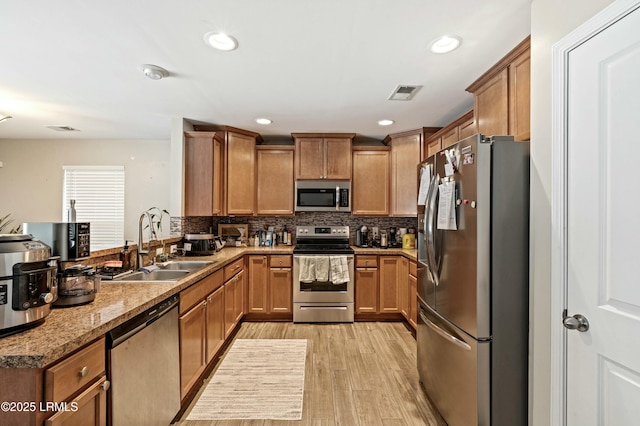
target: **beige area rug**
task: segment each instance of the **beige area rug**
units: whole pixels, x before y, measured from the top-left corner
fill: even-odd
[[[237,339],[233,344],[212,378],[189,414],[186,420],[225,420],[246,419],[269,420],[300,420],[302,416],[303,394],[307,340],[303,339]]]

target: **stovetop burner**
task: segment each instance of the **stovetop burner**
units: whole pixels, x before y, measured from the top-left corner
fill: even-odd
[[[300,226],[296,228],[296,245],[293,251],[294,254],[353,254],[354,252],[349,243],[349,226]]]

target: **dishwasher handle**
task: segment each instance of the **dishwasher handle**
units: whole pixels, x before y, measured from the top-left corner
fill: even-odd
[[[174,295],[162,302],[150,308],[131,319],[109,331],[106,335],[107,349],[112,349],[116,347],[120,344],[139,332],[177,306],[179,302],[179,295]]]

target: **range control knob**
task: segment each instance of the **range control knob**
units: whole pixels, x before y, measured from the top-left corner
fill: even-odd
[[[40,295],[40,299],[43,303],[48,304],[52,303],[54,298],[53,294],[51,293],[44,293]]]

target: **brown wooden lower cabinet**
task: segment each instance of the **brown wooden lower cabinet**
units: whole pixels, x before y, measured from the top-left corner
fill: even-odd
[[[181,398],[184,398],[203,372],[206,365],[205,350],[206,323],[205,306],[204,300],[181,316],[179,320],[180,344],[180,368]]]
[[[204,371],[224,342],[226,336],[224,332],[224,320],[225,290],[223,286],[223,271],[219,270],[194,284],[180,293],[180,310],[179,325],[180,347],[180,369],[181,399],[185,397],[197,382]]]
[[[269,312],[290,313],[292,312],[292,271],[290,267],[288,268],[270,268],[269,275]]]
[[[224,283],[224,300],[225,312],[224,316],[225,338],[229,337],[243,315],[244,283],[244,271],[242,270]]]
[[[408,258],[400,257],[398,266],[397,277],[399,296],[399,305],[400,311],[405,318],[408,318],[409,314],[409,296],[410,298],[409,289],[409,263]]]
[[[355,262],[355,309],[356,313],[378,313],[378,296],[379,292],[378,281],[378,263],[377,256],[373,255],[357,255]]]
[[[409,273],[408,278],[408,290],[409,300],[408,306],[407,319],[410,325],[412,325],[414,329],[417,329],[417,274]],[[413,263],[415,266],[415,262],[410,262]],[[410,271],[411,269],[411,263],[410,265]]]
[[[100,379],[71,401],[70,410],[60,411],[55,414],[45,421],[45,426],[105,426],[107,409],[106,404],[106,393],[109,385],[104,375]],[[74,405],[76,408],[74,412]]]
[[[205,311],[206,319],[206,363],[211,362],[217,352],[224,343],[225,337],[224,314],[225,303],[224,292],[224,288],[220,287],[206,298],[206,307]]]
[[[249,284],[249,314],[268,315],[281,313],[288,314],[292,313],[292,260],[290,255],[250,255],[248,262],[249,274],[248,278]]]
[[[379,307],[379,313],[391,313],[400,312],[401,290],[398,278],[400,274],[400,260],[403,259],[399,256],[380,256],[380,282],[379,288],[380,292]]]

